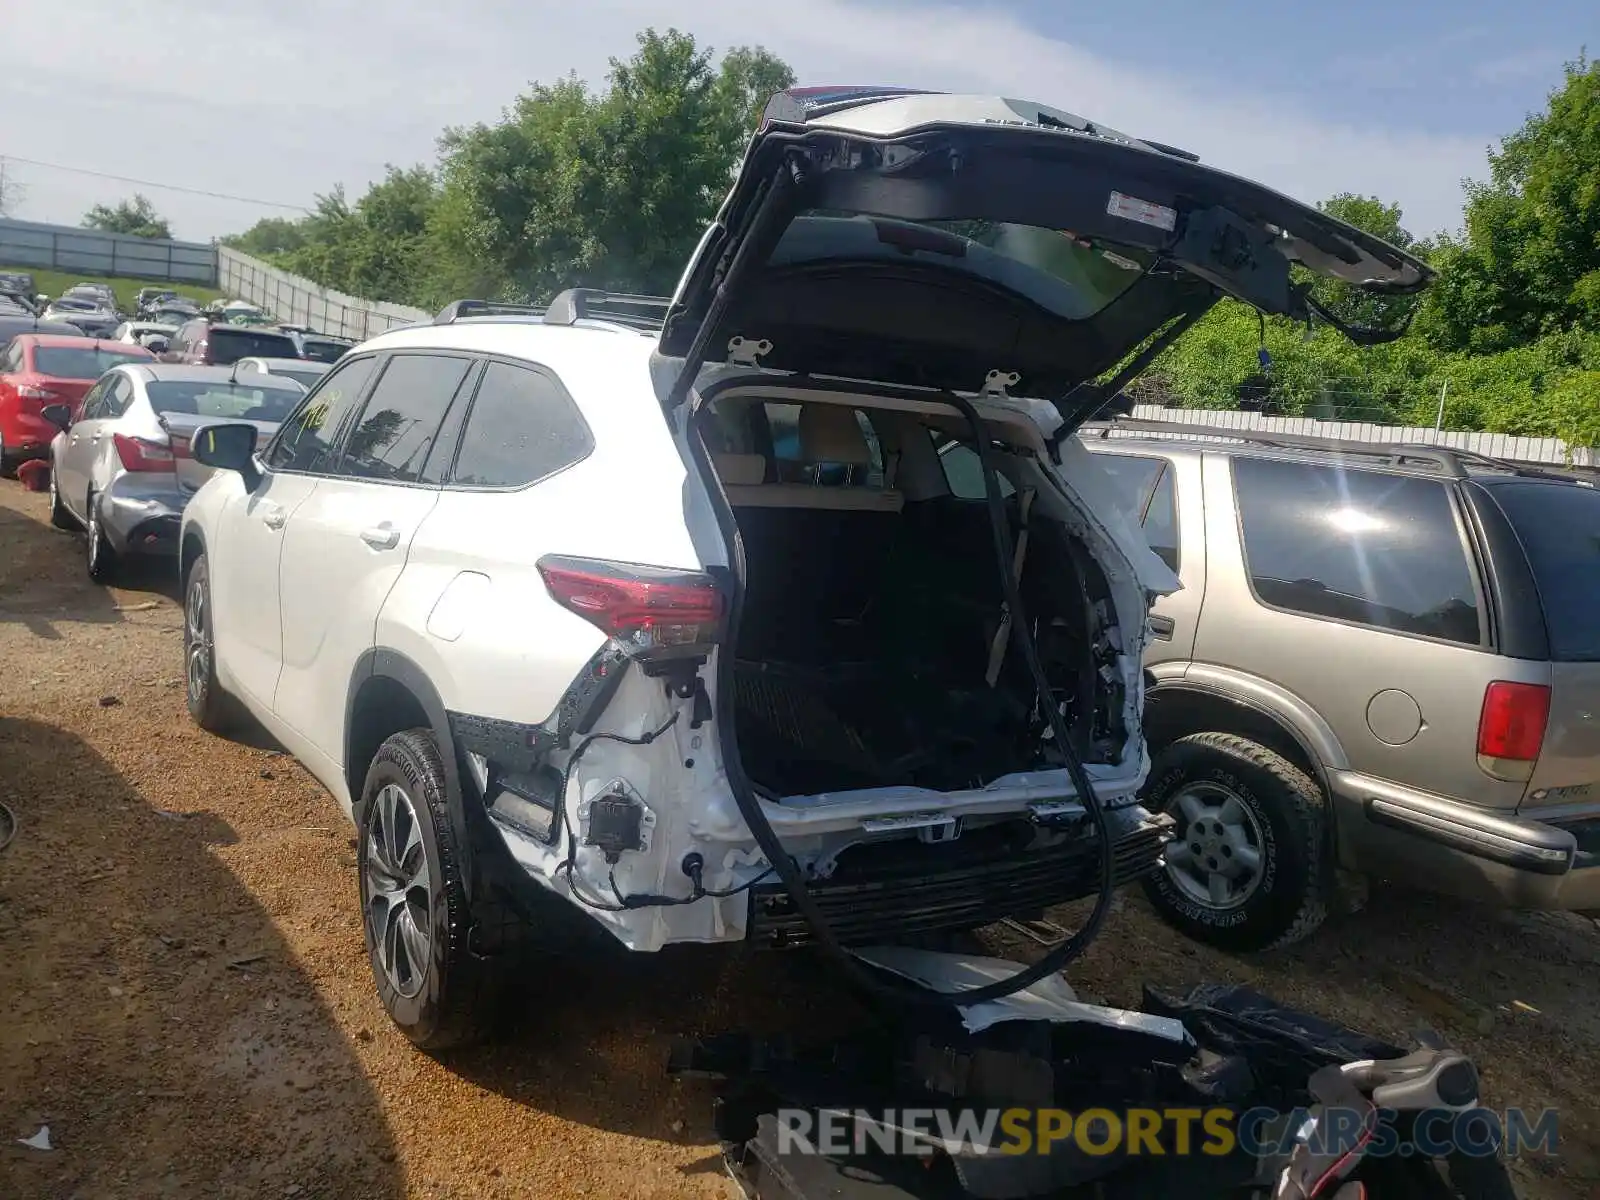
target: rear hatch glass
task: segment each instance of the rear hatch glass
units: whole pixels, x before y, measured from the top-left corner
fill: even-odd
[[[35,372],[40,375],[57,379],[94,380],[113,367],[132,362],[150,361],[149,353],[126,353],[98,345],[79,347],[35,346],[32,358]]]
[[[244,328],[214,328],[207,335],[211,361],[217,365],[228,365],[244,357],[266,357],[299,358],[298,348],[287,335]]]
[[[1523,807],[1591,803],[1600,805],[1600,493],[1590,487],[1564,483],[1518,481],[1500,483],[1489,490],[1517,533],[1527,557],[1543,609],[1552,658],[1550,712],[1544,740]]]

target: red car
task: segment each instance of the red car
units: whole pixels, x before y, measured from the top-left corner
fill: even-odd
[[[132,361],[154,361],[154,355],[143,347],[73,336],[46,334],[21,334],[13,338],[0,356],[0,473],[10,476],[21,462],[44,457],[58,430],[41,416],[43,407],[63,402],[75,409],[96,380],[109,368]]]

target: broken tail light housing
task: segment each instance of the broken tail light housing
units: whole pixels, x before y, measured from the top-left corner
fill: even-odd
[[[589,622],[619,644],[631,657],[649,662],[706,658],[719,639],[724,611],[723,597],[712,578],[701,572],[562,556],[545,556],[536,564],[547,589],[558,604]]]
[[[129,472],[171,472],[175,470],[175,458],[170,448],[166,445],[145,439],[123,434],[113,434],[113,443],[123,468]]]
[[[1545,737],[1550,712],[1551,690],[1547,685],[1495,680],[1485,690],[1478,731],[1477,752],[1480,768],[1493,777],[1508,781],[1521,782],[1530,778]]]

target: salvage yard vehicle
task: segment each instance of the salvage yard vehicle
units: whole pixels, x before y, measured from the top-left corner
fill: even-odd
[[[1513,908],[1600,910],[1600,559],[1600,490],[1556,468],[1539,468],[1437,447],[1355,443],[1305,436],[1129,420],[1103,426],[1087,441],[1116,478],[1155,551],[1179,574],[1184,589],[1155,601],[1145,662],[1155,676],[1144,725],[1154,759],[1144,802],[1178,822],[1163,872],[1145,883],[1156,907],[1177,929],[1237,951],[1283,945],[1310,935],[1325,917],[1336,868]]]
[[[0,356],[0,473],[11,474],[19,463],[45,457],[57,429],[44,414],[51,404],[76,404],[105,371],[119,364],[153,358],[144,348],[94,341],[75,334],[27,333],[14,337]]]
[[[125,557],[150,558],[175,554],[182,508],[211,472],[188,455],[189,435],[201,424],[218,420],[245,422],[262,438],[270,436],[306,392],[299,384],[264,376],[236,381],[227,369],[157,365],[148,351],[140,351],[141,363],[125,353],[74,403],[49,404],[41,414],[51,425],[50,521],[59,528],[85,530],[87,574],[96,581],[107,581]]]
[[[168,349],[160,356],[163,362],[211,366],[228,366],[246,357],[298,358],[299,349],[289,335],[270,329],[245,327],[222,321],[201,318],[187,321],[169,339]]]
[[[181,553],[189,711],[203,728],[223,729],[241,703],[308,767],[358,825],[358,874],[371,967],[388,1015],[419,1045],[440,1049],[482,1032],[510,956],[553,927],[539,906],[558,896],[635,951],[684,942],[819,943],[848,966],[846,947],[972,928],[1083,896],[1098,900],[1085,930],[1023,973],[1039,979],[1094,936],[1116,886],[1156,871],[1168,827],[1136,802],[1149,765],[1141,727],[1148,598],[1178,587],[1073,431],[1224,293],[1274,312],[1305,315],[1290,263],[1394,293],[1424,287],[1429,269],[1382,241],[1264,188],[1057,110],[1006,99],[857,89],[791,91],[774,98],[729,197],[670,300],[567,291],[541,309],[458,301],[427,323],[383,333],[341,358],[258,455],[254,428],[215,423],[194,432],[195,460],[219,469],[184,511]],[[953,439],[980,454],[983,499],[952,496],[937,451]]]
[[[254,375],[269,374],[275,377],[289,379],[309,389],[325,375],[331,367],[327,364],[300,358],[283,358],[252,356],[237,360],[237,377],[244,378]]]

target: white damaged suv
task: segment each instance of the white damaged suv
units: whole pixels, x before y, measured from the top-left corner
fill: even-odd
[[[694,941],[849,947],[972,928],[1110,889],[1155,870],[1167,830],[1135,801],[1149,765],[1140,728],[1148,600],[1178,587],[1073,432],[1224,293],[1274,313],[1305,314],[1291,263],[1390,292],[1421,288],[1428,269],[1396,249],[1274,192],[1062,112],[1022,101],[870,89],[796,90],[774,97],[730,195],[670,300],[569,291],[541,309],[458,301],[429,324],[387,332],[345,355],[263,447],[253,426],[214,424],[193,435],[193,457],[220,470],[188,503],[181,538],[189,709],[209,729],[243,705],[323,782],[359,827],[360,888],[374,978],[393,1020],[419,1045],[440,1049],[478,1034],[513,948],[547,926],[558,896],[637,951]],[[979,450],[981,501],[946,475],[953,445]]]

